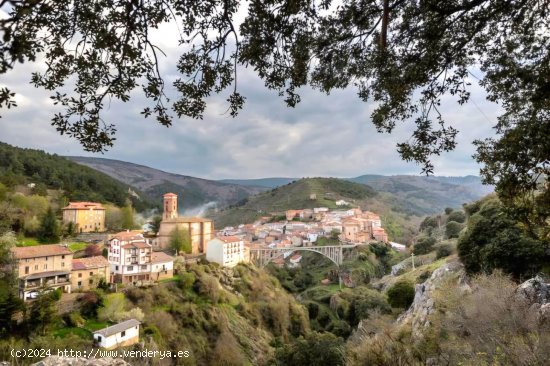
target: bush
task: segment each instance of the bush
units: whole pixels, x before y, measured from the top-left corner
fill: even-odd
[[[469,274],[482,272],[489,273],[496,269],[500,269],[507,273],[511,274],[516,278],[535,275],[547,259],[544,243],[527,235],[519,226],[517,222],[506,215],[500,202],[495,198],[483,200],[479,209],[470,219],[466,231],[459,239],[457,248],[460,258]]]
[[[463,225],[455,221],[449,221],[446,225],[446,234],[447,238],[458,238],[459,234],[463,227]]]
[[[81,314],[77,312],[73,312],[68,315],[67,320],[68,325],[74,327],[81,327],[85,324],[85,320],[81,315]]]
[[[436,254],[436,259],[438,259],[449,256],[450,255],[453,253],[453,250],[451,246],[447,244],[443,245],[442,245],[437,249]]]
[[[276,353],[276,365],[295,366],[311,365],[322,366],[326,365],[329,366],[342,366],[346,364],[346,359],[344,343],[343,339],[330,333],[323,333],[311,332],[304,338],[301,337],[292,343],[279,348]]]
[[[388,300],[389,304],[394,308],[408,308],[412,303],[414,299],[415,294],[415,290],[412,284],[407,281],[399,281],[392,286],[387,292]]]
[[[413,251],[415,255],[421,255],[426,254],[432,251],[433,247],[436,243],[436,239],[432,237],[420,237],[422,238],[418,238]]]
[[[447,222],[452,221],[460,223],[464,223],[466,219],[466,214],[462,211],[454,211],[448,215]]]
[[[426,272],[425,270],[422,274],[417,277],[416,282],[417,283],[422,283],[426,281],[432,274],[432,272],[428,270]]]
[[[180,286],[183,290],[191,289],[196,280],[196,275],[192,272],[184,272],[180,274],[179,284]]]

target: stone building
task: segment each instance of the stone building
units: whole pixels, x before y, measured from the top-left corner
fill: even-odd
[[[177,228],[187,231],[190,237],[192,248],[192,254],[200,254],[206,252],[207,242],[214,238],[214,225],[211,219],[196,217],[180,217],[178,213],[178,196],[173,193],[168,193],[163,196],[163,218],[159,230],[157,238],[153,243],[161,249],[165,249],[169,247],[171,234]]]
[[[67,223],[71,222],[75,224],[78,232],[82,233],[85,232],[101,232],[105,231],[105,208],[100,203],[92,202],[70,202],[69,205],[63,208],[63,223],[67,224]]]

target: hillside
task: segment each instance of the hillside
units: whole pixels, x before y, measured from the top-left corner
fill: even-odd
[[[273,213],[281,214],[290,209],[295,209],[321,207],[327,207],[333,209],[337,208],[335,201],[341,199],[367,210],[371,210],[380,214],[391,237],[395,240],[403,240],[407,234],[420,220],[420,214],[413,216],[393,208],[403,207],[406,203],[390,193],[382,192],[377,192],[372,188],[366,185],[333,178],[305,178],[248,198],[239,204],[211,214],[217,228],[236,225],[253,221],[260,217]],[[315,194],[315,199],[310,198],[311,194]]]
[[[34,183],[39,190],[51,189],[62,190],[69,200],[82,200],[103,202],[110,202],[119,206],[124,206],[128,198],[132,200],[134,207],[139,210],[150,208],[154,206],[151,202],[138,191],[139,198],[129,195],[129,186],[93,169],[75,163],[60,156],[39,150],[19,148],[0,142],[0,182],[11,187],[17,185]]]
[[[172,192],[184,197],[179,206],[186,210],[209,203],[214,202],[223,207],[227,205],[236,203],[252,194],[258,193],[266,189],[259,187],[249,187],[176,174],[166,172],[141,165],[116,160],[87,157],[67,157],[82,165],[90,167],[124,183],[136,187],[142,191],[151,199],[159,202],[163,193]]]
[[[370,174],[351,178],[340,178],[351,182],[369,185],[377,191],[390,193],[387,198],[393,210],[415,215],[427,215],[437,213],[448,207],[460,207],[463,203],[476,200],[492,192],[494,187],[481,184],[481,178],[476,176],[450,177],[402,175],[388,176]],[[226,179],[221,181],[250,186],[260,186],[268,188],[274,188],[285,185],[300,178],[278,178],[274,177],[261,179]]]

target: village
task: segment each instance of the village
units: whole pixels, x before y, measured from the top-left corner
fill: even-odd
[[[284,267],[286,258],[289,266],[298,266],[303,257],[296,250],[301,247],[313,247],[325,244],[367,244],[371,242],[388,242],[388,237],[383,227],[379,215],[356,208],[349,208],[349,203],[342,201],[336,203],[344,209],[330,210],[325,207],[286,211],[284,216],[263,217],[253,223],[215,230],[211,219],[196,217],[181,217],[178,213],[178,195],[166,192],[163,197],[163,214],[158,233],[153,233],[149,230],[128,230],[116,233],[105,233],[105,210],[99,202],[71,202],[63,210],[63,222],[74,224],[79,234],[94,238],[93,243],[102,254],[91,256],[76,255],[65,244],[51,244],[12,248],[16,266],[18,294],[25,301],[33,301],[42,293],[60,289],[61,293],[84,292],[100,287],[116,290],[125,286],[139,286],[171,279],[175,274],[175,262],[190,263],[205,259],[225,267],[233,267],[239,263],[247,263],[251,261],[250,251],[258,248],[285,249],[284,254],[270,260],[275,266]],[[98,345],[107,349],[136,343],[139,332],[139,321],[131,319],[95,332],[94,337]],[[171,247],[172,236],[177,229],[185,232],[190,243],[190,253],[179,253]]]

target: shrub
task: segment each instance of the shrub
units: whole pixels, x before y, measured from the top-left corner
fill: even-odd
[[[192,287],[196,280],[196,275],[192,272],[184,272],[180,274],[179,284],[181,288],[185,290],[193,288]]]
[[[448,207],[446,208],[445,209],[445,214],[448,215],[452,213],[453,212],[453,208]]]
[[[470,218],[466,231],[459,239],[457,248],[460,258],[469,274],[483,272],[490,273],[497,268],[518,278],[532,275],[539,271],[542,265],[546,261],[545,246],[542,242],[529,236],[519,227],[517,222],[506,215],[500,202],[495,198],[483,200],[480,209]]]
[[[426,254],[432,251],[433,247],[436,243],[436,239],[432,237],[420,237],[422,238],[418,238],[413,251],[415,255],[419,255]]]
[[[463,227],[463,225],[455,221],[449,221],[446,225],[446,234],[447,238],[458,238],[459,234]]]
[[[431,276],[432,272],[428,270],[426,272],[425,270],[422,274],[417,277],[416,282],[417,283],[422,283],[426,281]]]
[[[442,245],[437,249],[436,254],[436,259],[440,259],[441,258],[446,257],[452,254],[453,250],[451,246],[447,244],[443,245]]]
[[[276,364],[288,366],[294,366],[311,365],[322,366],[326,365],[335,366],[342,366],[346,364],[346,356],[345,352],[344,341],[341,337],[337,337],[330,333],[323,333],[311,332],[304,338],[301,337],[290,344],[284,346],[276,351]]]
[[[460,223],[464,223],[466,219],[466,214],[462,211],[455,211],[451,213],[450,213],[448,217],[447,222],[452,221]]]
[[[85,320],[81,315],[80,313],[76,312],[72,312],[68,315],[67,320],[67,322],[69,326],[76,327],[81,327],[85,324]]]
[[[387,291],[388,301],[391,306],[395,308],[408,308],[412,303],[414,299],[415,294],[415,290],[412,284],[407,281],[398,281]]]

